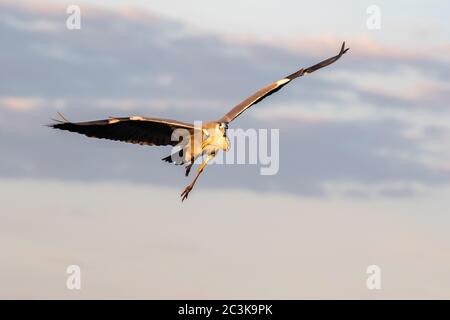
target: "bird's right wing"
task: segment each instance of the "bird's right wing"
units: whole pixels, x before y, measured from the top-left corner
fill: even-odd
[[[112,118],[104,120],[71,123],[65,119],[49,125],[51,127],[56,129],[65,130],[78,133],[83,134],[89,137],[114,140],[143,145],[154,145],[158,146],[163,145],[177,145],[180,141],[172,141],[172,132],[177,129],[185,129],[187,133],[192,134],[194,130],[194,126],[190,124],[181,122],[174,120],[154,118],[136,117],[125,117],[120,118]]]
[[[255,104],[279,90],[294,79],[315,71],[331,64],[338,60],[341,56],[347,52],[348,48],[345,48],[345,42],[344,42],[339,53],[337,55],[327,59],[310,67],[306,68],[302,68],[294,73],[278,81],[272,83],[261,89],[237,105],[219,120],[219,122],[230,122],[240,115],[243,112]]]

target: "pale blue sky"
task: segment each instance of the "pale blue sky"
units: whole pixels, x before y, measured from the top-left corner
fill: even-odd
[[[69,32],[65,27],[67,1],[24,1],[0,0],[0,69],[0,192],[3,196],[0,208],[0,297],[55,298],[129,297],[146,298],[395,298],[450,298],[449,226],[450,186],[450,130],[449,3],[441,1],[377,1],[382,11],[381,31],[366,29],[366,7],[374,2],[324,1],[78,1],[82,10],[82,30]],[[73,121],[132,115],[174,118],[185,121],[215,119],[258,88],[305,65],[312,64],[335,53],[344,39],[351,51],[336,64],[295,82],[250,110],[231,125],[236,128],[280,128],[280,172],[274,176],[259,176],[259,166],[209,166],[186,203],[181,203],[179,195],[188,182],[182,169],[160,161],[170,150],[96,140],[43,127],[58,109]],[[74,293],[64,288],[67,264],[80,264],[86,276],[82,291]],[[385,275],[382,292],[371,292],[365,288],[366,266],[379,263]]]
[[[447,15],[450,10],[450,3],[441,0],[423,1],[389,1],[385,0],[373,1],[369,0],[359,1],[346,0],[337,2],[330,0],[323,1],[273,0],[243,0],[219,1],[197,0],[186,1],[180,0],[156,0],[150,1],[140,0],[136,1],[122,0],[81,0],[76,3],[97,4],[108,7],[130,7],[143,8],[152,12],[184,22],[200,30],[235,36],[252,36],[272,39],[277,38],[322,35],[347,38],[352,37],[373,37],[378,41],[388,44],[414,45],[419,42],[423,44],[438,44],[447,41],[450,31],[450,22]],[[368,31],[366,27],[367,9],[371,5],[380,6],[382,19],[382,29],[378,31]],[[68,2],[58,0],[54,2]]]

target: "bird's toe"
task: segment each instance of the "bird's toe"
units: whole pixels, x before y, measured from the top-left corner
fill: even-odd
[[[184,191],[183,191],[181,195],[182,201],[182,202],[186,199],[187,199],[189,194],[192,189],[192,186],[190,185],[186,187]]]

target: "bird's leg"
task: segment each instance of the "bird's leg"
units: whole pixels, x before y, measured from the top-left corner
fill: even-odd
[[[188,176],[195,161],[195,157],[191,157],[190,163],[185,167],[186,171],[185,170],[185,174],[186,178]]]
[[[185,170],[185,176],[188,176],[192,167],[193,163],[192,161],[191,163],[186,166],[185,168],[186,172]]]
[[[192,182],[187,186],[181,195],[182,201],[183,201],[188,198],[188,196],[190,192],[193,188],[196,182],[203,170],[206,165],[214,156],[215,155],[212,154],[208,155],[204,162],[201,165],[197,172],[196,176]]]

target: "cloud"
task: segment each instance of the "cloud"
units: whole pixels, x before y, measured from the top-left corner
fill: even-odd
[[[43,106],[45,101],[44,99],[35,97],[27,97],[29,98],[21,97],[3,97],[1,98],[0,99],[0,107],[9,109],[22,112],[29,111]]]
[[[35,19],[30,21],[26,21],[18,19],[14,17],[8,16],[3,16],[2,23],[8,26],[15,29],[27,31],[40,33],[44,32],[48,32],[50,33],[58,31],[60,29],[58,25],[53,21],[46,20],[42,19]]]
[[[52,12],[8,4],[4,5],[0,17],[11,17],[22,23],[39,20],[60,21],[60,31],[51,33],[19,28],[7,23],[0,30],[4,45],[0,63],[4,72],[0,73],[0,131],[3,137],[0,146],[5,152],[0,168],[0,176],[94,180],[148,182],[180,187],[185,184],[180,167],[167,167],[159,160],[170,152],[167,148],[146,148],[103,141],[88,140],[84,137],[52,131],[42,126],[59,110],[73,121],[105,118],[109,116],[137,115],[178,119],[187,121],[216,119],[260,87],[299,68],[299,62],[309,66],[337,51],[336,39],[318,38],[302,42],[302,48],[256,42],[241,42],[203,33],[187,32],[185,26],[175,21],[159,17],[146,20],[137,12],[105,10],[87,7],[82,30],[70,32]],[[441,185],[450,182],[448,167],[450,156],[445,151],[449,112],[445,109],[448,85],[442,56],[436,59],[427,51],[406,52],[405,48],[387,48],[363,39],[349,39],[350,53],[325,71],[297,80],[255,107],[231,124],[235,127],[250,128],[279,128],[281,135],[281,172],[275,177],[261,177],[257,166],[210,167],[202,183],[212,187],[245,187],[268,191],[278,190],[302,196],[307,194],[326,195],[326,183],[352,182],[369,186],[390,183]],[[413,133],[424,132],[431,127],[443,131],[443,135],[419,137]],[[423,78],[424,70],[428,70],[427,77]]]

